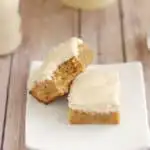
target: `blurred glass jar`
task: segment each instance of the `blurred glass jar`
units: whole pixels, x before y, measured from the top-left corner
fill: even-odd
[[[110,4],[114,2],[116,0],[62,0],[62,1],[65,5],[79,9],[86,10],[92,10],[105,7]]]
[[[22,40],[21,32],[20,31],[21,19],[19,13],[19,0],[0,0],[0,55],[5,55],[11,53],[17,49],[17,48],[20,44]]]

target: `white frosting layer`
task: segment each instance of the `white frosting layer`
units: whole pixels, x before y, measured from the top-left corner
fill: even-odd
[[[85,72],[79,75],[75,80],[72,85],[70,93],[68,97],[69,103],[69,107],[72,109],[80,110],[88,112],[98,112],[103,113],[114,112],[119,111],[119,104],[120,106],[119,99],[119,88],[120,90],[119,83],[119,74],[116,72],[112,72],[108,73],[104,72],[100,72],[99,70],[93,69],[88,68]]]
[[[78,56],[79,52],[78,50],[78,46],[79,44],[83,44],[83,41],[75,37],[73,37],[67,41],[58,45],[57,47],[50,51],[50,52],[47,57],[44,61],[39,70],[33,75],[32,76],[32,80],[30,84],[29,88],[32,88],[34,85],[35,81],[38,82],[38,81],[51,80],[53,75],[53,74],[58,67],[66,61],[70,59],[75,56]]]

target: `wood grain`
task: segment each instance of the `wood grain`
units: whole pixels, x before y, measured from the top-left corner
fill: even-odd
[[[28,75],[29,65],[32,60],[42,59],[52,47],[60,42],[62,42],[71,37],[77,35],[78,31],[78,15],[77,11],[66,8],[60,4],[60,0],[21,0],[21,8],[22,24],[23,38],[23,42],[17,53],[13,57],[10,82],[9,92],[8,99],[8,106],[6,123],[5,130],[4,142],[3,146],[3,150],[21,150],[25,149],[24,142],[24,128],[25,122],[26,90],[26,86]]]
[[[1,150],[1,146],[3,137],[3,133],[5,116],[5,110],[7,103],[7,90],[9,85],[9,81],[10,65],[10,56],[6,57],[0,57],[0,148]]]
[[[93,62],[104,63],[112,63],[121,62],[123,61],[122,48],[121,30],[120,21],[120,15],[118,1],[116,0],[116,2],[104,9],[98,11],[86,12],[81,13],[81,35],[90,46],[95,50],[96,56],[95,61]]]
[[[124,36],[126,59],[128,61],[133,61],[137,60],[142,62],[143,64],[145,76],[146,88],[147,100],[148,104],[148,108],[150,111],[150,91],[149,93],[150,87],[150,53],[148,50],[146,43],[146,35],[149,31],[150,33],[150,10],[149,5],[150,7],[150,1],[148,0],[126,0],[122,0],[122,4],[123,18],[122,17],[123,21]]]

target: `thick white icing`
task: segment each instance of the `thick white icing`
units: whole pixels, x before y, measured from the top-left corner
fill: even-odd
[[[58,67],[59,66],[66,61],[75,56],[78,56],[79,52],[78,53],[78,48],[79,44],[83,44],[83,42],[82,40],[75,37],[72,37],[72,38],[65,42],[60,44],[52,50],[49,53],[47,57],[44,61],[39,70],[32,75],[32,80],[29,86],[29,88],[32,88],[34,86],[35,80],[36,82],[41,81],[43,81],[47,79],[50,80],[52,79],[53,73]]]
[[[103,113],[114,112],[119,111],[119,107],[120,103],[119,102],[119,88],[120,90],[119,81],[119,74],[116,72],[102,72],[96,69],[92,69],[88,68],[85,72],[79,75],[74,81],[71,88],[70,93],[68,97],[69,103],[69,107],[73,109],[85,111],[90,112],[98,112]]]

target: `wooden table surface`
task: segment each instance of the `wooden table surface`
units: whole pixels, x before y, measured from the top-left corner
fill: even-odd
[[[45,52],[49,51],[55,45],[73,36],[80,36],[95,50],[96,54],[95,63],[101,63],[99,64],[133,61],[137,60],[143,62],[145,76],[148,107],[150,110],[150,53],[147,48],[146,43],[146,34],[150,29],[150,0],[121,0],[117,1],[113,4],[105,9],[89,12],[85,12],[68,8],[61,5],[60,0],[21,0],[21,4],[20,11],[22,19],[22,25],[23,41],[21,45],[18,49],[15,54],[3,57],[0,57],[0,134],[0,150],[25,150],[24,139],[25,116],[26,102],[26,87],[29,70],[29,65],[32,60],[42,60],[46,54]]]

